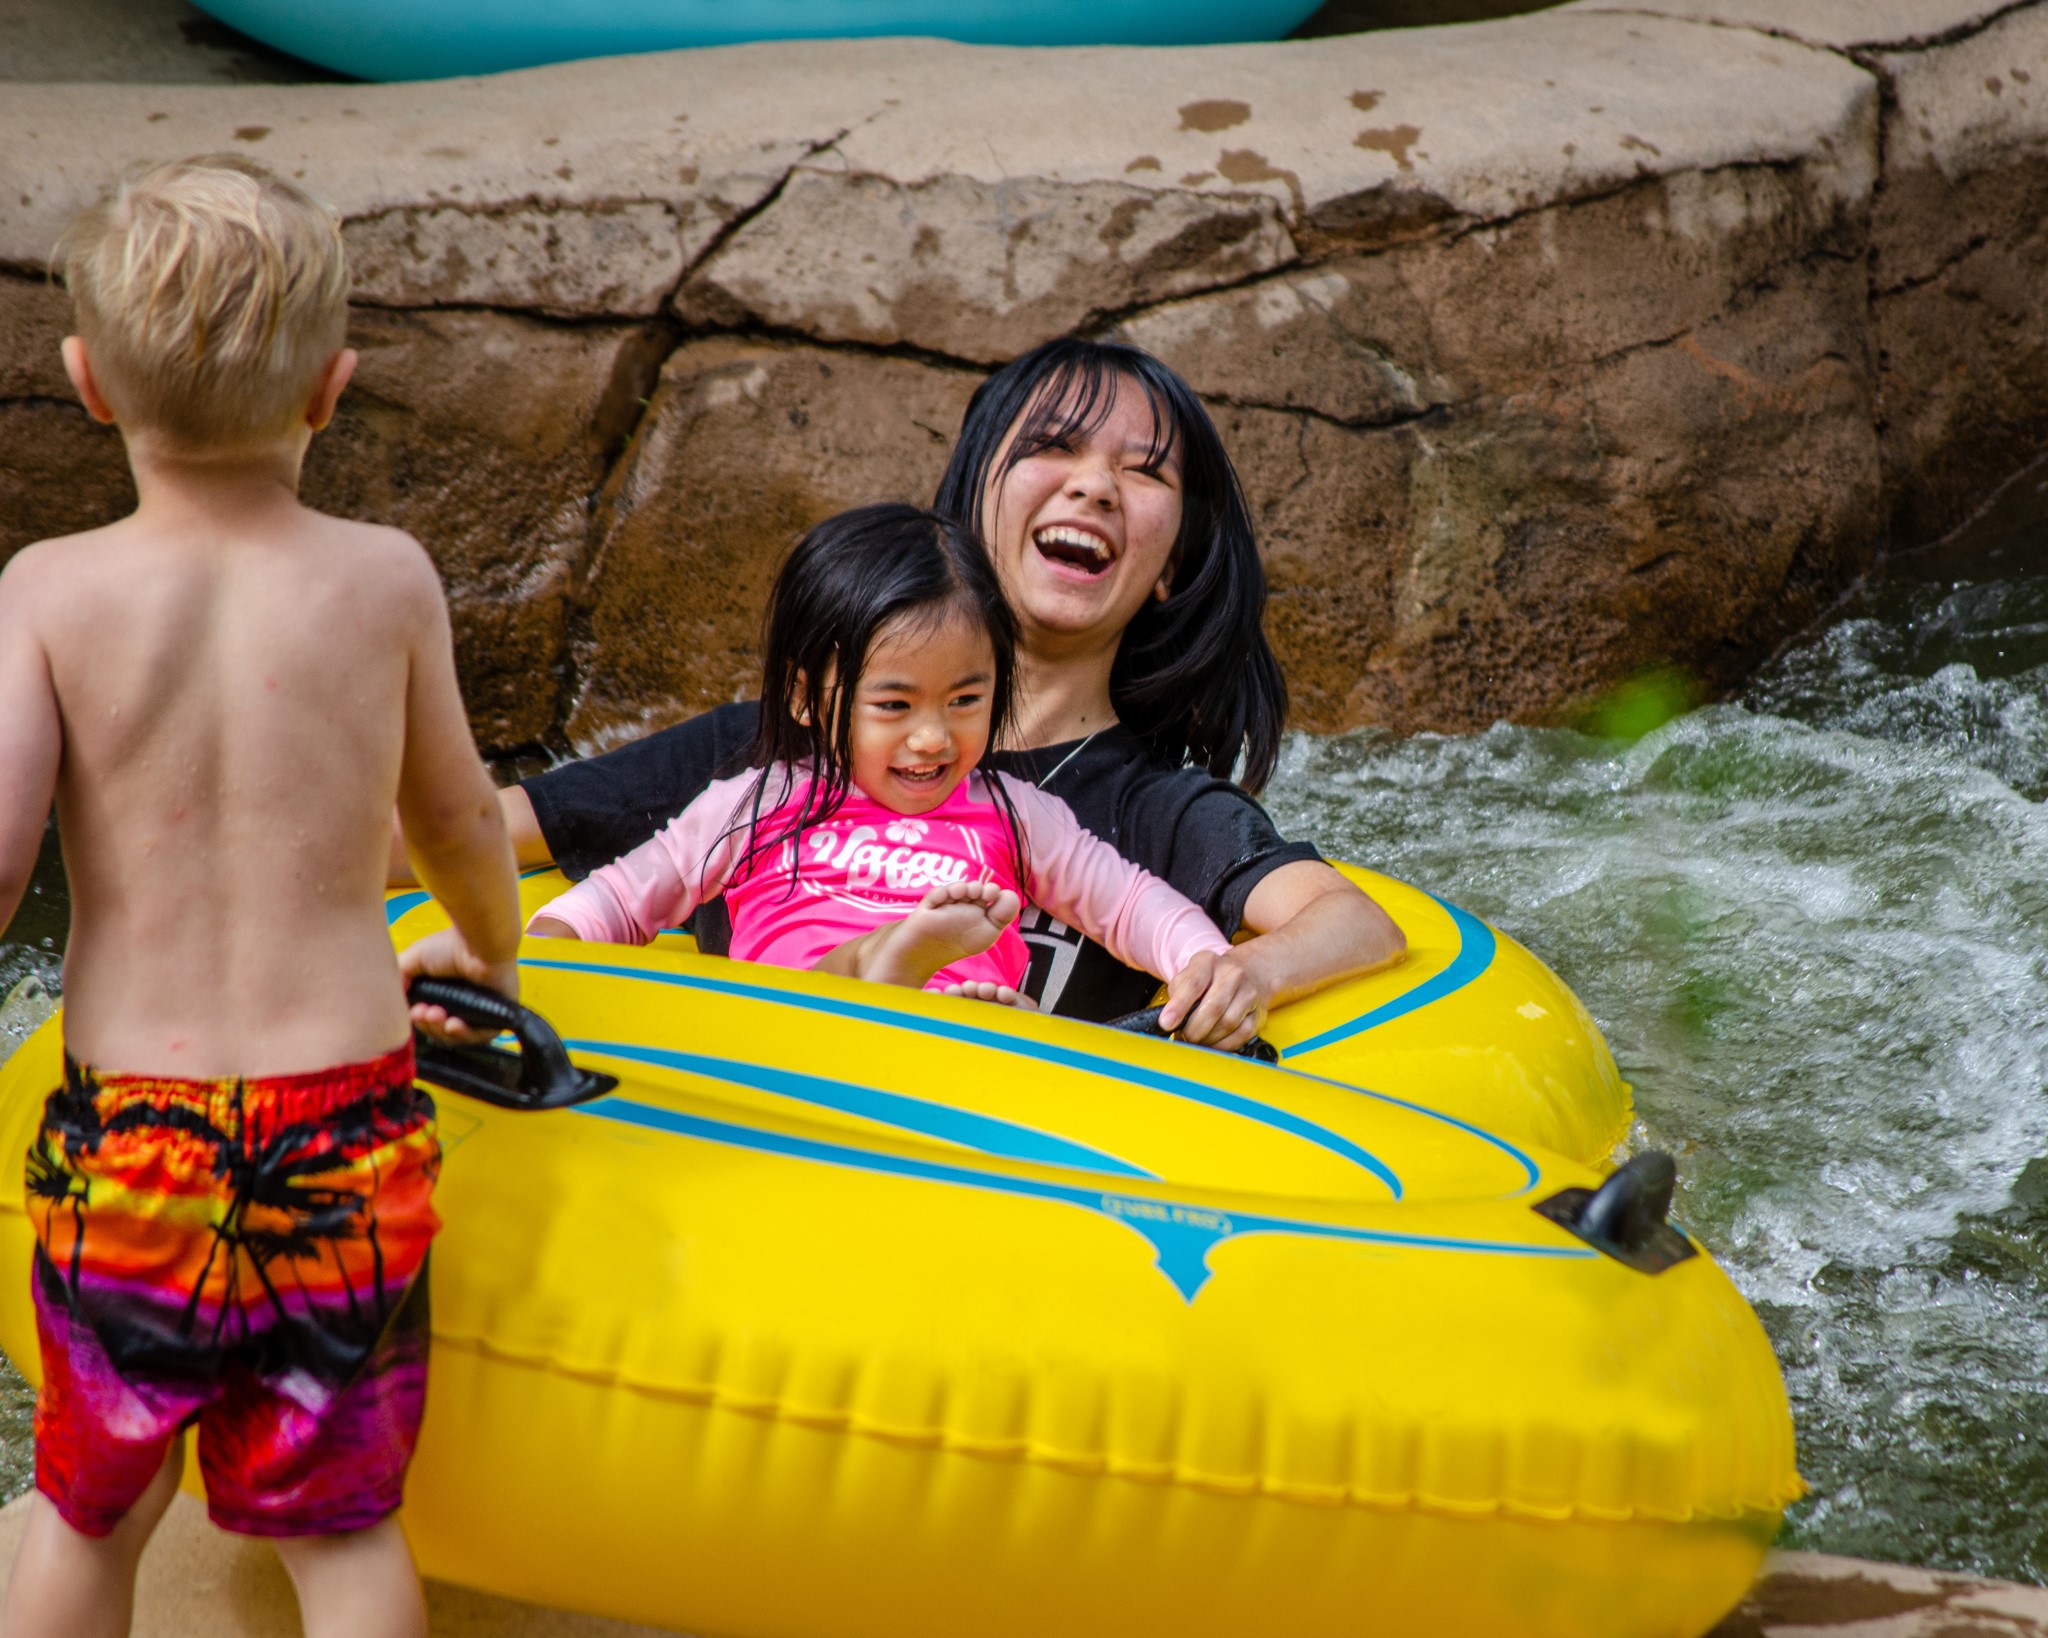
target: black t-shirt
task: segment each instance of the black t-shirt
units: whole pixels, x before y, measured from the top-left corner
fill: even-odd
[[[1118,724],[1084,740],[1028,750],[991,752],[985,766],[1030,782],[1067,803],[1081,825],[1200,905],[1228,937],[1237,934],[1251,890],[1271,871],[1287,863],[1321,858],[1312,844],[1283,840],[1262,807],[1242,789],[1196,768],[1163,766],[1135,733]],[[522,782],[552,857],[575,880],[648,840],[717,779],[743,770],[758,722],[755,703],[725,705],[595,758],[570,763]],[[1102,1021],[1145,1006],[1159,986],[1151,975],[1126,967],[1095,942],[1028,906],[1020,927],[1031,956],[1025,988],[1046,1010],[1071,1017]],[[701,910],[695,927],[701,947],[718,954],[728,948],[730,932],[721,901]]]

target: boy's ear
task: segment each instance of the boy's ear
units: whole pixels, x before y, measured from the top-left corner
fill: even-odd
[[[350,381],[359,360],[356,350],[345,347],[333,356],[322,371],[307,407],[305,422],[316,433],[323,430],[331,421],[340,397]]]
[[[66,336],[61,345],[61,353],[66,372],[88,413],[94,420],[103,424],[112,424],[116,419],[115,411],[100,389],[92,371],[85,341],[80,335]]]

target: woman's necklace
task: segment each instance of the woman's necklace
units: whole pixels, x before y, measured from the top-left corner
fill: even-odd
[[[1043,791],[1059,773],[1081,753],[1103,729],[1098,728],[1085,737],[1077,744],[1047,773],[1036,782],[1037,788]]]

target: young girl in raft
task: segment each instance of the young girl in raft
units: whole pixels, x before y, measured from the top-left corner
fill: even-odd
[[[1065,804],[1025,782],[976,767],[1010,717],[1016,623],[987,555],[970,535],[935,514],[906,505],[877,505],[841,514],[815,527],[794,548],[772,588],[764,629],[763,711],[748,774],[715,782],[659,834],[546,905],[528,925],[533,935],[643,944],[722,893],[733,923],[733,957],[1016,1003],[1028,957],[1015,923],[1025,899],[1105,945],[1118,959],[1168,980],[1190,1008],[1207,989],[1213,960],[1230,946],[1198,906],[1079,826]]]

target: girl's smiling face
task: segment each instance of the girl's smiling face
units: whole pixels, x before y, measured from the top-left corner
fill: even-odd
[[[850,704],[851,783],[893,811],[911,816],[940,806],[982,758],[988,748],[996,668],[994,648],[985,629],[965,612],[948,608],[935,623],[920,610],[891,620],[876,633]]]
[[[992,466],[982,505],[991,555],[1024,629],[1053,637],[1117,640],[1147,598],[1168,595],[1182,510],[1180,469],[1176,452],[1158,446],[1169,435],[1145,390],[1126,378],[1119,378],[1106,411],[1092,426],[1004,466],[1020,428]]]

